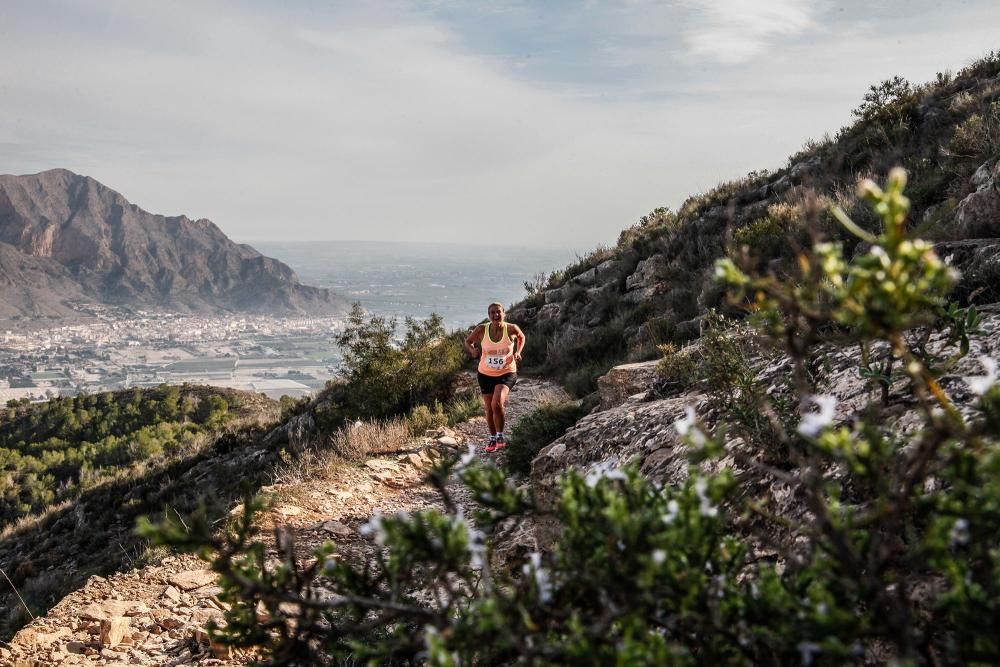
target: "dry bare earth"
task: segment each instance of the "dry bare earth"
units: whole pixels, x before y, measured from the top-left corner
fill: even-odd
[[[92,576],[82,588],[66,596],[43,618],[39,618],[18,632],[7,647],[0,647],[0,664],[21,667],[64,665],[197,665],[246,664],[255,656],[211,645],[204,629],[209,620],[220,621],[226,605],[220,601],[214,575],[194,556],[171,556],[154,565],[105,577]],[[261,489],[273,502],[263,519],[265,528],[286,527],[302,559],[308,559],[316,546],[326,540],[336,540],[340,551],[359,558],[370,546],[358,530],[376,513],[411,512],[441,505],[439,494],[424,480],[424,471],[439,456],[465,449],[468,443],[482,441],[486,434],[485,420],[479,416],[451,428],[408,441],[403,449],[373,457],[361,463],[318,465],[297,474],[288,474],[289,480]],[[525,379],[512,391],[508,405],[508,421],[510,425],[543,402],[568,399],[563,389],[542,380]],[[453,488],[455,501],[466,506],[470,502],[460,488]]]

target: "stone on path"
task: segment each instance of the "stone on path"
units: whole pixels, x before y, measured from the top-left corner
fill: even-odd
[[[170,583],[183,591],[190,591],[215,582],[219,578],[217,574],[209,570],[192,570],[180,572],[168,578]]]
[[[101,647],[112,647],[118,645],[126,634],[130,629],[130,620],[128,617],[119,616],[101,621],[100,640]]]

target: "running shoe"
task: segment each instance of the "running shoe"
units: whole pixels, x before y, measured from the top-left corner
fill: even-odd
[[[491,447],[487,447],[486,451],[492,453],[500,450],[506,447],[506,443],[503,434],[497,434],[495,442]]]
[[[490,453],[496,450],[497,437],[495,435],[491,435],[488,440],[488,442],[485,448],[485,452]]]

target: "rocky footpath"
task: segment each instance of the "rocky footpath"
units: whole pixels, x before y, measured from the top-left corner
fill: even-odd
[[[84,586],[63,598],[45,617],[37,619],[18,632],[7,646],[0,645],[0,665],[15,667],[47,667],[57,665],[240,665],[254,661],[255,655],[210,642],[206,627],[210,621],[222,622],[226,604],[220,599],[215,574],[205,569],[206,563],[193,556],[168,556],[152,565],[103,577],[91,576]],[[376,513],[410,512],[442,505],[439,495],[425,480],[425,471],[437,458],[463,450],[470,443],[486,439],[485,419],[478,417],[411,441],[404,449],[355,463],[337,465],[322,472],[305,468],[285,475],[286,480],[260,489],[271,505],[262,518],[262,535],[272,535],[278,527],[295,542],[297,553],[306,560],[318,544],[333,539],[342,552],[360,557],[369,549],[369,540],[359,530]],[[507,410],[510,425],[543,402],[567,399],[560,387],[544,381],[524,379],[512,390]],[[453,497],[461,505],[471,503],[459,487]]]

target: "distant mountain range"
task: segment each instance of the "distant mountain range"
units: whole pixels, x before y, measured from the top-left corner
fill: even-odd
[[[32,175],[0,175],[0,318],[42,316],[51,317],[72,316],[75,303],[94,303],[179,312],[254,312],[284,315],[332,315],[347,311],[347,301],[329,290],[300,284],[294,271],[281,262],[263,255],[249,245],[232,242],[211,220],[152,214],[127,201],[122,195],[91,178],[60,168]]]

